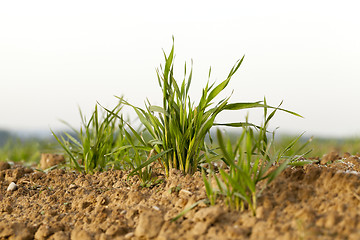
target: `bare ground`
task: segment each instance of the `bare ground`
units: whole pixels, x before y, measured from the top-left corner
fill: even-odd
[[[203,202],[176,221],[171,221],[177,214],[199,200],[207,199],[201,175],[197,173],[193,176],[183,176],[179,171],[172,171],[170,177],[161,183],[150,188],[142,188],[136,176],[127,180],[127,173],[122,171],[111,171],[89,175],[58,169],[45,173],[19,165],[12,165],[0,162],[0,239],[52,239],[56,240],[71,239],[238,239],[360,239],[360,158],[349,154],[339,157],[335,152],[321,158],[321,163],[300,167],[288,168],[272,183],[264,191],[258,202],[256,217],[248,211],[241,212],[231,211],[221,201],[215,206],[208,206]],[[16,183],[18,189],[7,190],[11,182]]]

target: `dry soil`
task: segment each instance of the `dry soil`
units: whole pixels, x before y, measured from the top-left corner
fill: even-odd
[[[128,179],[125,171],[110,171],[88,175],[57,169],[45,173],[22,165],[0,162],[0,239],[51,239],[55,240],[80,239],[203,239],[360,239],[360,157],[347,154],[340,156],[336,153],[331,153],[321,158],[318,163],[300,167],[287,168],[280,176],[265,189],[258,201],[258,206],[255,217],[248,211],[241,212],[231,211],[220,200],[216,206],[209,206],[204,203],[198,205],[176,221],[171,221],[177,214],[199,200],[207,199],[201,175],[197,173],[193,176],[185,176],[174,170],[168,179],[163,178],[163,182],[149,188],[142,188],[136,176]],[[7,190],[12,181],[16,184],[16,188]]]

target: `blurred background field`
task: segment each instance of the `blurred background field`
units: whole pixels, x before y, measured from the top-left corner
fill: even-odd
[[[40,161],[40,157],[41,153],[53,153],[59,151],[58,145],[53,138],[35,134],[28,135],[24,135],[20,133],[16,133],[3,130],[0,130],[0,161],[17,162],[36,163]]]
[[[24,134],[16,132],[12,132],[4,130],[0,130],[0,161],[33,163],[37,164],[40,160],[41,153],[62,153],[62,149],[51,134],[50,129],[48,134],[43,133],[39,134],[34,133],[30,134]],[[338,152],[341,156],[346,152],[354,155],[360,153],[360,138],[352,137],[354,138],[324,138],[314,137],[304,150],[304,152],[311,149],[310,153],[306,155],[306,158],[320,158],[325,154],[333,151]],[[284,135],[282,136],[277,136],[276,141],[276,145],[280,147],[285,147],[290,141],[296,137],[292,135]],[[303,136],[297,144],[298,147],[310,139],[310,136]],[[236,139],[238,134],[234,132],[228,132],[232,140]]]

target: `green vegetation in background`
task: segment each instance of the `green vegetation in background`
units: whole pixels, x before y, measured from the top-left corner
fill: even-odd
[[[353,137],[349,138],[325,138],[311,137],[311,144],[307,145],[304,149],[304,151],[311,151],[305,156],[308,158],[321,158],[325,154],[327,154],[333,151],[338,153],[342,155],[346,152],[354,155],[360,153],[360,138]],[[280,136],[276,141],[276,145],[280,147],[290,140],[294,138],[292,135]],[[295,145],[296,148],[308,141],[309,138],[303,137]]]
[[[38,138],[29,138],[23,139],[19,137],[11,136],[6,140],[4,145],[0,147],[0,161],[15,162],[38,163],[40,160],[41,153],[50,153],[55,151],[56,147],[53,140],[42,139]]]

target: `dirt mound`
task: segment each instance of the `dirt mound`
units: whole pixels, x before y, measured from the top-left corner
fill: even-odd
[[[0,171],[1,190],[0,195],[0,239],[122,239],[360,239],[360,176],[358,172],[360,168],[360,159],[356,156],[347,155],[343,157],[324,156],[327,165],[314,164],[303,167],[288,168],[272,183],[264,191],[258,202],[258,207],[255,218],[249,211],[243,212],[230,211],[221,201],[215,206],[208,206],[202,202],[176,221],[171,221],[176,215],[196,202],[207,198],[201,176],[198,172],[193,176],[184,176],[178,171],[172,171],[170,178],[166,179],[162,176],[163,182],[149,188],[142,188],[136,177],[127,179],[127,173],[122,171],[111,171],[87,175],[56,169],[46,174],[20,165],[1,164]],[[11,182],[15,183],[16,189],[8,189]]]

